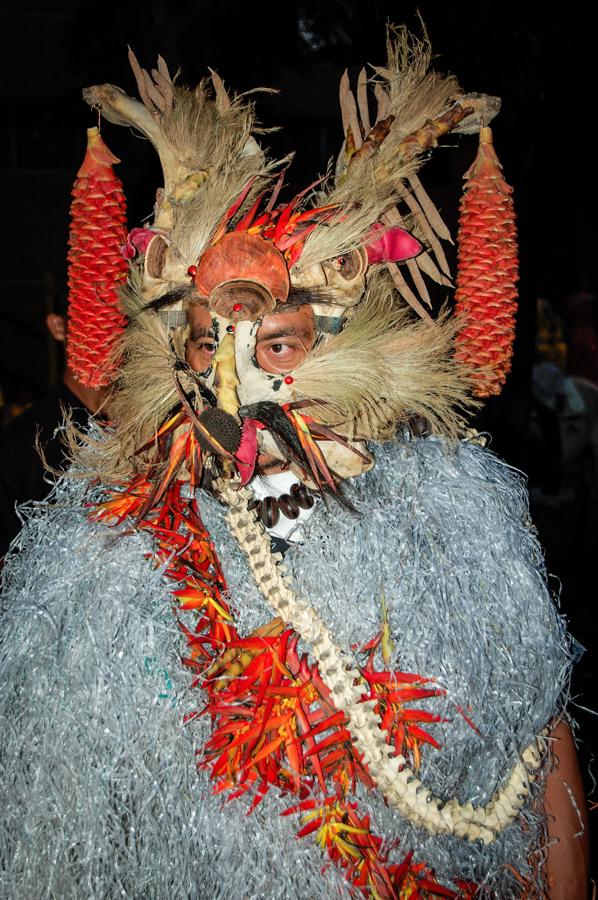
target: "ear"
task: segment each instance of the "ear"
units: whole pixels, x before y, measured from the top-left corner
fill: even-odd
[[[46,325],[52,337],[57,341],[64,342],[66,337],[66,317],[55,313],[51,313],[46,316]]]

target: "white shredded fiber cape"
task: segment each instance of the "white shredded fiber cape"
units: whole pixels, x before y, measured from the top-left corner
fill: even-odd
[[[311,837],[297,839],[298,817],[280,815],[293,801],[272,791],[249,817],[250,797],[229,802],[213,796],[208,772],[196,768],[195,757],[210,733],[208,716],[183,726],[183,715],[203,704],[180,660],[184,642],[171,612],[171,585],[151,563],[151,536],[89,522],[89,503],[102,497],[101,489],[63,478],[47,503],[32,505],[5,565],[0,629],[0,898],[155,898],[160,900],[351,897],[344,875],[327,863]],[[428,727],[442,748],[425,747],[419,777],[438,797],[483,805],[504,782],[522,751],[559,711],[569,672],[569,639],[547,588],[541,552],[529,523],[524,479],[487,451],[471,443],[424,438],[375,447],[375,469],[347,484],[347,493],[360,515],[321,502],[304,527],[305,542],[288,550],[286,558],[298,595],[311,602],[344,650],[371,639],[380,628],[382,591],[387,605],[395,648],[390,667],[436,679],[447,695],[415,703],[449,720]],[[437,880],[450,887],[455,876],[482,885],[480,897],[519,897],[521,889],[507,864],[528,878],[542,858],[541,778],[518,819],[490,845],[430,834],[405,821],[374,792],[356,791],[360,810],[371,814],[372,830],[393,844],[389,858],[399,863],[408,851],[434,868]],[[213,498],[201,492],[198,507],[220,557],[241,635],[273,618],[225,524],[225,509]],[[475,722],[475,731],[458,709]]]

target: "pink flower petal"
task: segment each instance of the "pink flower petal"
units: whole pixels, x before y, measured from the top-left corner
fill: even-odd
[[[420,254],[423,248],[422,244],[407,231],[398,227],[391,228],[385,231],[382,225],[377,222],[371,230],[369,236],[375,239],[365,245],[369,264],[381,262],[397,262],[412,258]]]
[[[121,248],[121,255],[127,259],[133,259],[138,253],[145,254],[148,246],[152,239],[156,236],[157,232],[148,228],[133,228],[127,236],[127,241]]]
[[[235,455],[235,461],[241,478],[241,482],[244,487],[252,478],[255,468],[257,457],[257,436],[258,424],[254,419],[246,418],[243,422],[241,441],[238,449]]]

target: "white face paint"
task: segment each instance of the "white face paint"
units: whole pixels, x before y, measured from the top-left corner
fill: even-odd
[[[237,374],[240,382],[237,391],[241,406],[267,401],[273,402],[280,405],[293,399],[292,386],[285,383],[284,378],[289,374],[289,370],[285,373],[275,373],[267,371],[258,365],[256,357],[256,337],[262,323],[260,319],[255,322],[239,322],[235,329],[235,355]]]
[[[285,360],[279,367],[281,371],[268,371],[258,364],[258,332],[264,333],[262,327],[264,320],[267,326],[278,320],[282,322],[288,316],[283,313],[278,317],[276,313],[255,322],[238,322],[235,331],[235,355],[237,374],[239,381],[237,392],[241,406],[262,402],[270,402],[281,405],[295,399],[292,384],[285,383],[285,377],[292,377],[292,369],[285,368]],[[281,458],[280,450],[271,434],[264,429],[258,436],[261,452],[277,459]],[[261,341],[259,355],[262,361],[265,354],[271,363],[276,363],[274,350],[265,351]],[[294,366],[302,362],[308,351],[300,355]],[[285,337],[281,330],[278,340],[283,344]]]
[[[230,320],[214,315],[204,306],[203,312],[190,310],[190,324],[200,321],[204,326],[196,329],[200,349],[191,344],[186,355],[190,364],[194,354],[204,365],[208,353],[200,342],[207,330],[211,317],[212,327],[211,332],[219,342],[226,333],[234,333],[235,368],[238,381],[236,391],[240,407],[266,402],[282,405],[298,398],[293,387],[293,373],[306,359],[318,339],[315,325],[327,320],[337,322],[338,316],[320,318],[321,313],[330,313],[330,308],[313,306],[308,304],[297,308],[280,306],[277,310],[254,322],[246,320],[236,322],[233,329]],[[319,442],[320,448],[332,469],[341,477],[351,477],[369,468],[369,464],[349,450],[331,441]],[[259,448],[263,458],[268,457],[289,462],[284,459],[272,435],[266,428],[258,432]],[[213,371],[204,376],[207,387],[213,386]],[[362,445],[356,445],[363,452]],[[299,478],[304,476],[297,471]]]

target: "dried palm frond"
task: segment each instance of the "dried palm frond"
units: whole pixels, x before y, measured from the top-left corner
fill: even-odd
[[[374,69],[376,75],[375,88],[379,103],[378,120],[391,118],[390,130],[373,151],[360,156],[360,149],[369,133],[369,114],[363,72],[358,85],[358,104],[353,98],[345,77],[341,84],[341,102],[345,135],[350,127],[349,140],[344,143],[345,164],[337,168],[336,184],[326,196],[326,202],[339,204],[339,214],[324,227],[316,229],[308,239],[301,259],[301,267],[308,267],[354,248],[362,241],[373,223],[379,221],[386,211],[400,200],[403,189],[402,181],[415,173],[421,164],[423,155],[436,141],[439,135],[452,127],[452,119],[465,115],[466,103],[461,106],[456,98],[462,95],[456,78],[428,71],[432,52],[427,38],[417,40],[404,28],[389,30],[387,67]],[[352,140],[356,154],[347,154],[348,145]]]

